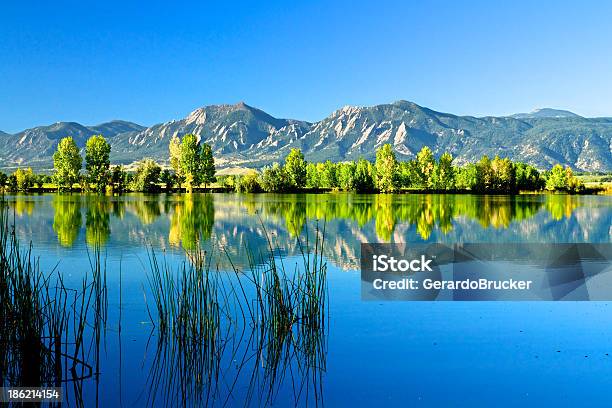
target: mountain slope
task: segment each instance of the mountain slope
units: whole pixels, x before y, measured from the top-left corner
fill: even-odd
[[[430,146],[437,156],[447,151],[455,155],[457,163],[476,161],[484,154],[491,156],[496,154],[516,160],[523,160],[542,168],[547,168],[558,163],[582,170],[597,170],[606,171],[612,169],[612,119],[588,119],[580,117],[560,118],[539,118],[521,120],[510,117],[489,117],[479,118],[467,116],[458,116],[434,111],[406,101],[399,101],[394,103],[369,107],[344,107],[323,120],[312,125],[311,129],[301,138],[278,149],[276,153],[282,157],[293,147],[301,148],[307,159],[318,161],[324,160],[355,159],[362,156],[374,160],[376,149],[385,143],[391,143],[400,159],[414,158],[417,152],[425,145]]]
[[[94,126],[88,126],[91,130],[98,134],[101,134],[108,138],[115,136],[122,133],[133,132],[137,132],[146,129],[146,127],[139,125],[135,123],[126,121],[118,120],[114,120],[109,122],[104,123]]]
[[[168,162],[168,145],[171,137],[192,133],[212,146],[217,167],[234,166],[259,167],[285,158],[291,148],[301,148],[309,161],[374,159],[376,150],[384,143],[391,143],[400,160],[411,158],[424,146],[429,146],[437,156],[446,151],[451,152],[459,164],[477,160],[484,154],[495,155],[528,162],[544,169],[558,163],[581,170],[612,171],[612,118],[585,118],[566,111],[543,109],[530,113],[503,117],[483,117],[461,116],[438,112],[407,101],[397,102],[367,107],[345,106],[322,120],[314,123],[273,117],[263,111],[244,104],[207,106],[195,110],[186,117],[145,128],[130,122],[116,121],[88,127],[68,122],[30,129],[15,135],[0,135],[0,167],[8,168],[20,165],[29,165],[42,169],[50,169],[52,165],[51,157],[59,139],[70,134],[81,148],[89,136],[100,133],[107,137],[112,146],[111,159],[113,163],[128,164],[148,156],[164,164]]]
[[[236,160],[242,162],[251,158],[245,152],[276,144],[279,139],[290,141],[306,132],[310,125],[306,122],[275,118],[260,110],[241,103],[233,105],[214,105],[197,109],[181,120],[175,120],[154,126],[137,133],[130,133],[118,135],[113,145],[113,159],[119,162],[128,163],[143,157],[153,157],[163,162],[167,161],[169,140],[175,135],[180,136],[189,133],[194,133],[211,146],[218,164]]]
[[[2,161],[6,164],[17,166],[30,166],[34,168],[45,167],[50,163],[50,159],[60,139],[68,135],[72,136],[79,147],[83,147],[88,137],[95,133],[91,130],[84,126],[74,122],[59,122],[52,125],[38,127],[26,130],[8,137],[0,148]]]

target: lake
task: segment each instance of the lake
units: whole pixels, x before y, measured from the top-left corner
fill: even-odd
[[[43,270],[61,272],[67,286],[78,287],[89,269],[93,248],[99,245],[107,266],[108,314],[98,352],[98,372],[83,382],[84,406],[251,405],[405,406],[409,404],[428,406],[607,405],[612,367],[612,306],[606,302],[362,302],[359,260],[361,242],[449,243],[612,243],[612,196],[535,195],[503,196],[412,194],[392,195],[328,194],[262,194],[126,195],[112,198],[89,195],[19,195],[6,197],[21,243],[31,242]],[[232,270],[245,271],[260,261],[271,245],[288,270],[300,263],[306,239],[311,245],[318,230],[324,232],[323,258],[327,263],[327,324],[312,353],[290,348],[277,355],[265,347],[254,347],[248,329],[230,335],[232,346],[218,353],[213,386],[199,373],[186,370],[184,351],[164,348],[151,321],[152,296],[149,281],[151,251],[171,267],[177,267],[199,247],[205,250],[215,270],[228,274],[233,282],[240,279]],[[66,396],[74,406],[74,390],[66,384]],[[280,366],[271,368],[270,355],[279,356]]]

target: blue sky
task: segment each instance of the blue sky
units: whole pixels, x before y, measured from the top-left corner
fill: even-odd
[[[612,25],[609,21],[612,5],[605,2],[516,1],[504,6],[491,2],[358,2],[228,2],[224,4],[201,2],[168,4],[152,2],[131,3],[108,0],[97,5],[92,2],[5,2],[0,4],[0,129],[11,133],[28,127],[69,120],[91,125],[112,119],[125,119],[148,125],[184,116],[192,110],[203,105],[244,101],[275,116],[316,121],[345,104],[370,105],[406,99],[440,111],[476,115],[502,115],[544,107],[565,108],[587,116],[612,116]]]

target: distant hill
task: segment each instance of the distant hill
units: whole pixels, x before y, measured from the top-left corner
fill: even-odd
[[[99,125],[88,127],[75,122],[60,122],[47,126],[42,126],[28,129],[13,135],[0,135],[0,155],[2,168],[12,168],[18,166],[27,166],[37,169],[52,169],[52,156],[60,139],[67,136],[72,136],[78,147],[83,148],[88,138],[93,135],[101,133],[110,139],[114,138],[117,134],[132,131],[142,131],[144,127],[130,122],[120,121],[113,121]]]
[[[119,120],[114,120],[109,122],[103,123],[99,125],[88,127],[97,134],[102,134],[108,137],[112,137],[122,133],[143,131],[145,127],[132,122],[125,121]]]
[[[81,148],[90,135],[102,133],[112,144],[111,162],[129,164],[146,157],[151,157],[163,164],[167,164],[169,142],[172,136],[193,133],[212,146],[217,167],[259,167],[283,159],[293,147],[301,148],[307,159],[313,161],[331,160],[335,161],[352,160],[362,157],[373,160],[377,148],[386,143],[391,143],[400,160],[412,158],[424,146],[430,146],[437,156],[446,151],[451,152],[459,164],[477,160],[484,154],[495,155],[528,162],[542,168],[547,168],[557,163],[588,171],[612,171],[612,118],[585,118],[568,111],[552,109],[540,109],[527,114],[519,114],[503,117],[485,117],[459,116],[435,111],[411,102],[401,100],[393,103],[366,107],[346,106],[315,123],[290,119],[279,119],[244,103],[208,106],[197,109],[184,118],[155,125],[147,128],[130,122],[115,121],[93,126],[85,126],[71,122],[62,122],[52,125],[29,129],[14,135],[0,134],[0,166],[6,169],[27,165],[39,169],[52,169],[52,155],[60,138],[70,134]]]
[[[549,108],[544,108],[540,109],[537,109],[529,113],[520,113],[509,116],[517,119],[550,118],[580,118],[581,116],[569,111]]]

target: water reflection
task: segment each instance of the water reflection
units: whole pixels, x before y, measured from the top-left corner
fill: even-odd
[[[566,195],[554,195],[549,197],[547,201],[545,206],[547,210],[551,215],[554,220],[560,220],[571,217],[572,213],[578,206],[574,197]]]
[[[189,194],[181,196],[173,203],[170,215],[169,240],[170,244],[176,246],[180,245],[187,250],[193,250],[199,247],[200,243],[210,239],[213,229],[215,213],[215,208],[212,194],[195,195]]]
[[[28,215],[32,215],[34,211],[35,206],[35,202],[30,195],[19,195],[15,201],[13,208],[16,215],[21,216]]]
[[[52,204],[54,209],[53,225],[53,229],[57,235],[58,242],[64,247],[71,247],[75,242],[82,224],[81,205],[81,197],[78,195],[54,195]]]
[[[118,197],[74,195],[11,196],[8,201],[18,217],[34,221],[22,224],[23,235],[35,241],[47,242],[46,236],[50,235],[62,247],[68,248],[79,244],[79,233],[85,217],[85,243],[89,245],[142,246],[148,242],[163,248],[193,249],[211,244],[220,245],[240,258],[241,248],[265,249],[264,229],[270,231],[289,254],[295,251],[295,238],[308,231],[306,226],[315,220],[326,220],[330,250],[341,265],[354,257],[360,242],[462,241],[467,242],[488,241],[492,239],[571,242],[575,240],[608,241],[612,215],[612,196],[533,195],[507,196],[438,195],[433,194],[365,195],[339,193],[335,194],[257,194],[128,195]],[[34,227],[39,229],[34,237]],[[52,225],[48,232],[45,225]]]
[[[544,207],[555,216],[561,213],[566,217],[571,216],[572,211],[580,205],[576,196],[543,196],[544,200],[534,200],[530,197],[518,196],[425,195],[400,195],[382,194],[369,196],[365,195],[338,194],[325,196],[307,195],[289,195],[279,196],[272,200],[263,200],[258,203],[263,215],[277,217],[285,220],[290,236],[298,236],[307,219],[340,219],[356,221],[360,229],[373,220],[377,236],[381,241],[390,241],[397,223],[407,223],[416,226],[417,233],[424,240],[428,240],[434,228],[439,228],[442,233],[449,233],[453,228],[453,219],[465,217],[475,220],[483,227],[506,228],[513,222],[519,222],[532,217]],[[252,208],[257,206],[257,196],[251,196],[256,201],[245,204]]]
[[[131,201],[129,206],[131,211],[137,216],[140,221],[142,225],[148,225],[153,223],[162,213],[162,208],[163,204],[156,198],[151,198],[147,197],[142,200],[137,200]]]
[[[113,207],[108,197],[100,196],[87,196],[85,201],[86,205],[86,242],[91,246],[104,246],[107,242],[111,233],[110,224],[110,214]]]

